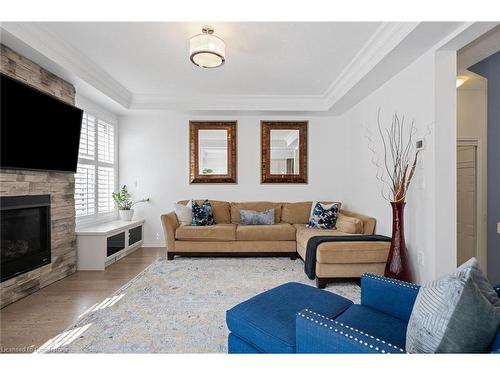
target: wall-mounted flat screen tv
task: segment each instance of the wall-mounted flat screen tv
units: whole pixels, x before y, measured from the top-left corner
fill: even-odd
[[[4,169],[19,169],[76,172],[78,156],[82,117],[83,111],[56,98],[8,76],[1,74],[0,89],[0,110],[1,144],[0,167]]]

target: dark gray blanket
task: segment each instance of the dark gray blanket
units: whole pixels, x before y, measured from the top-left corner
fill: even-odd
[[[305,268],[305,272],[309,279],[314,280],[316,276],[315,269],[316,264],[317,248],[321,243],[330,242],[355,242],[378,241],[390,242],[391,238],[386,236],[378,235],[349,235],[347,236],[317,236],[311,237],[308,241],[306,251]]]

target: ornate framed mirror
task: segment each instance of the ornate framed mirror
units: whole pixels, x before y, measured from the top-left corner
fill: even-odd
[[[261,183],[307,183],[307,121],[261,121]]]
[[[237,178],[236,129],[237,121],[190,121],[190,183],[237,183]]]

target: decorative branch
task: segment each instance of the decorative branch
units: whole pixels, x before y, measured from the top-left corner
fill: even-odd
[[[414,137],[417,132],[414,121],[405,123],[405,116],[399,117],[397,113],[393,115],[391,123],[387,128],[383,128],[381,124],[380,117],[381,110],[379,108],[377,118],[377,129],[383,145],[383,163],[380,163],[377,157],[376,147],[370,132],[367,128],[364,136],[368,139],[368,148],[372,154],[371,162],[376,168],[376,179],[382,182],[382,189],[381,194],[384,199],[393,202],[404,202],[406,198],[408,190],[415,173],[420,151],[415,149],[414,141]],[[428,128],[428,132],[424,135],[424,139],[431,132]]]

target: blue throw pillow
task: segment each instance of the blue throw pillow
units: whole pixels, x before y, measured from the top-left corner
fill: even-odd
[[[271,225],[275,224],[275,208],[264,211],[240,210],[240,225]]]
[[[215,224],[212,207],[209,201],[205,200],[201,206],[194,200],[192,200],[192,226],[207,226]]]
[[[327,229],[336,229],[336,225],[338,210],[338,203],[328,204],[323,204],[320,202],[315,202],[315,205],[313,202],[313,207],[311,213],[307,226],[308,228]]]

